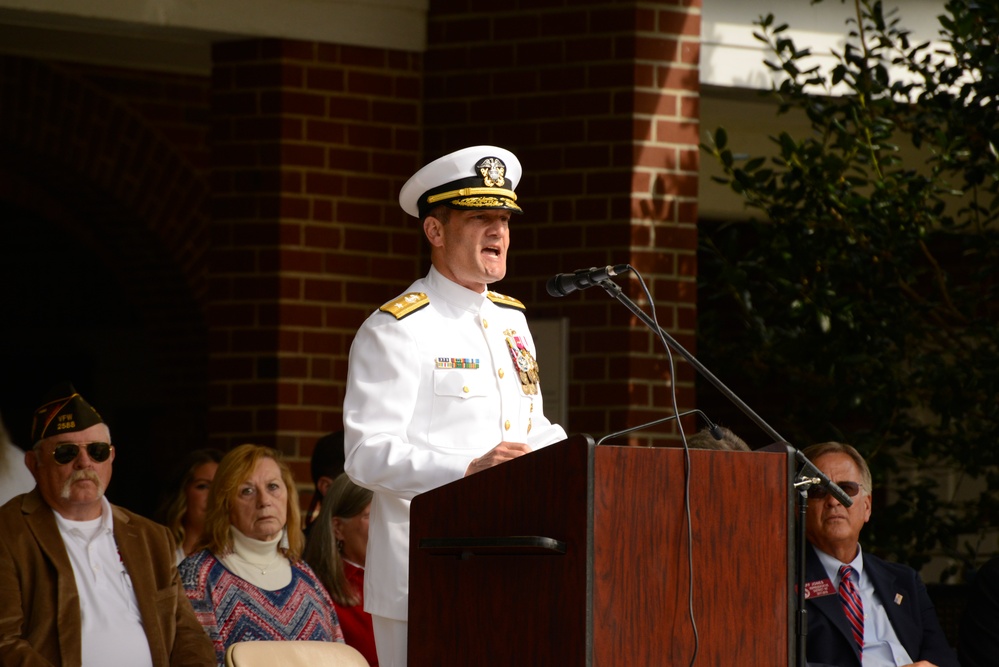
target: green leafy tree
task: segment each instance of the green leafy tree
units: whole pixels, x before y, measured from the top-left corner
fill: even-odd
[[[999,3],[950,0],[939,18],[942,49],[911,42],[896,13],[871,0],[855,0],[846,43],[831,65],[820,65],[807,48],[798,47],[772,15],[760,18],[754,35],[768,46],[778,114],[804,113],[812,129],[806,136],[774,135],[772,156],[738,158],[721,127],[703,148],[721,163],[726,177],[716,179],[741,194],[760,219],[723,225],[701,235],[699,348],[708,367],[725,368],[739,386],[764,388],[768,403],[780,411],[782,435],[800,446],[833,438],[852,443],[867,456],[880,483],[892,491],[882,498],[864,540],[873,550],[919,567],[935,553],[947,554],[969,567],[982,560],[984,537],[999,526],[999,239],[996,232],[999,215]],[[954,484],[939,484],[943,471]]]

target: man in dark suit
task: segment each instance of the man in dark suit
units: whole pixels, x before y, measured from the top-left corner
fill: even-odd
[[[59,388],[36,412],[32,432],[33,448],[25,454],[25,463],[35,478],[36,488],[8,501],[0,511],[0,664],[123,667],[215,667],[214,646],[196,618],[177,576],[174,541],[166,528],[109,503],[104,496],[115,455],[108,429],[98,414],[69,384]]]
[[[808,620],[806,650],[808,666],[860,667],[873,665],[931,667],[958,667],[957,658],[948,644],[924,585],[915,571],[904,565],[888,562],[862,551],[858,540],[861,530],[871,515],[871,474],[863,457],[850,445],[831,442],[811,446],[802,451],[811,462],[854,499],[849,509],[820,487],[810,488],[806,519],[806,536],[809,543],[806,559],[806,604]]]

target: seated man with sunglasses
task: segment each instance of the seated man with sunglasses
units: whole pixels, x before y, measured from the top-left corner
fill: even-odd
[[[173,540],[166,528],[109,503],[105,497],[115,455],[108,428],[98,414],[68,383],[57,388],[34,414],[32,433],[33,449],[25,453],[25,463],[37,482],[34,490],[11,499],[0,510],[0,665],[73,665],[111,667],[215,666],[215,650],[195,616],[178,578]]]
[[[858,540],[861,530],[870,517],[872,482],[870,471],[863,457],[851,446],[834,441],[811,446],[803,450],[804,455],[854,501],[850,507],[845,507],[822,487],[814,486],[809,489],[805,528],[807,541],[805,590],[808,626],[806,641],[807,662],[809,666],[862,667],[881,666],[958,667],[958,661],[943,632],[926,588],[915,571],[904,565],[888,562],[862,551]]]

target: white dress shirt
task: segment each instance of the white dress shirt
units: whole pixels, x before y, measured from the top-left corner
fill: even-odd
[[[852,562],[844,563],[816,548],[816,553],[834,587],[838,590],[840,582],[839,568],[843,565],[850,565],[856,573],[855,584],[861,596],[864,608],[864,647],[862,657],[863,667],[899,667],[912,664],[912,660],[900,642],[888,617],[883,604],[875,592],[873,583],[864,571],[862,551],[858,543],[858,553]]]
[[[72,566],[80,602],[82,629],[82,667],[152,667],[152,659],[147,637],[144,631],[131,579],[122,562],[113,533],[113,520],[110,505],[106,498],[102,498],[102,514],[97,520],[75,521],[64,518],[57,512],[53,512]]]

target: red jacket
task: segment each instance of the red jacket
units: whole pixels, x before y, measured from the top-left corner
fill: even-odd
[[[334,607],[338,617],[345,643],[355,648],[362,654],[372,667],[378,667],[378,662],[375,646],[371,615],[363,610],[364,569],[344,560],[344,569],[347,580],[359,596],[359,603],[355,606],[347,607],[334,602]]]

